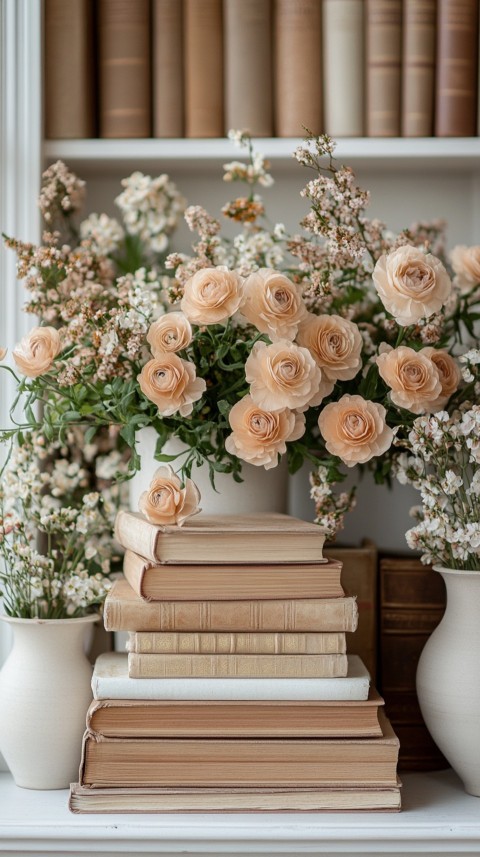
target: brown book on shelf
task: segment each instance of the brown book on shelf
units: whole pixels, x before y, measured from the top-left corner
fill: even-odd
[[[433,115],[435,91],[436,22],[436,0],[404,0],[403,35],[402,100],[402,137],[430,137],[433,133]]]
[[[128,653],[128,673],[131,678],[249,678],[327,678],[346,677],[348,669],[347,654],[307,655],[285,655],[229,654],[225,655],[209,654],[146,654]]]
[[[273,133],[272,114],[272,41],[271,0],[224,0],[225,87],[225,131],[232,129],[248,129],[253,136],[271,137]]]
[[[136,138],[149,137],[151,133],[150,40],[150,0],[98,0],[99,95],[100,101],[100,136],[106,138]]]
[[[184,63],[185,85],[185,125],[187,138],[199,138],[222,137],[224,132],[223,111],[223,31],[222,0],[184,0]]]
[[[342,565],[341,582],[347,593],[357,598],[358,615],[358,626],[355,634],[350,637],[348,647],[349,653],[358,654],[366,666],[374,682],[376,671],[378,624],[378,556],[376,546],[369,540],[365,540],[360,547],[338,547],[334,545],[325,546],[325,554],[328,559],[340,561]]]
[[[184,124],[183,107],[184,103],[183,80],[183,7],[181,0],[153,0],[152,11],[152,59],[153,63],[152,90],[153,114],[153,136],[160,138],[182,138],[184,133]]]
[[[478,0],[438,0],[437,58],[436,106],[435,134],[440,137],[461,136],[476,136],[478,65]]]
[[[44,24],[45,30],[45,135],[48,139],[69,138],[89,138],[95,136],[94,105],[94,88],[93,71],[94,67],[93,22],[93,11],[92,0],[46,0]]]
[[[306,128],[318,135],[322,129],[322,113],[321,0],[274,0],[274,97],[276,134],[280,137],[296,137],[303,136]]]
[[[395,137],[400,135],[401,115],[402,4],[402,0],[366,0],[366,119],[367,137]]]
[[[92,788],[127,787],[233,787],[238,786],[261,787],[321,787],[337,785],[395,787],[397,783],[396,771],[399,743],[388,720],[380,711],[379,717],[383,735],[377,738],[266,739],[168,738],[133,739],[129,738],[111,739],[87,731],[84,736],[80,777],[81,785]]]
[[[442,768],[447,764],[426,729],[417,700],[415,687],[416,669],[421,652],[428,638],[442,618],[445,607],[445,593],[442,577],[413,557],[383,557],[380,562],[380,680],[388,714],[402,739],[400,758],[400,764],[404,770],[432,770]]]
[[[115,536],[123,547],[153,562],[182,565],[187,564],[232,564],[251,563],[255,564],[306,563],[316,563],[324,561],[322,553],[324,534],[318,526],[282,514],[244,515],[235,516],[223,515],[196,515],[182,526],[161,526],[150,523],[139,513],[119,511],[115,524]]]
[[[237,738],[248,737],[341,737],[377,737],[382,734],[378,718],[379,709],[383,706],[383,700],[375,689],[371,687],[368,699],[361,701],[313,701],[296,700],[292,701],[238,700],[233,701],[121,700],[97,700],[91,703],[87,716],[87,729],[107,737],[126,738],[194,737],[198,738],[225,737]]]
[[[124,574],[130,585],[139,596],[147,600],[216,600],[296,598],[318,598],[341,597],[345,594],[340,583],[341,563],[335,561],[315,564],[283,565],[158,565],[127,549],[124,559]]]
[[[346,654],[346,633],[237,633],[233,632],[213,633],[169,632],[161,633],[147,632],[130,633],[127,643],[127,651],[146,654],[156,653],[161,654],[287,654]]]
[[[219,601],[144,601],[133,591],[125,579],[118,579],[114,584],[105,601],[104,616],[105,628],[110,631],[277,631],[301,632],[306,631],[334,632],[355,631],[358,614],[355,598]]]

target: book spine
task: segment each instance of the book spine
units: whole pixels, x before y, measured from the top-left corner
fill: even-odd
[[[435,81],[436,25],[436,0],[404,0],[403,49],[402,135],[406,137],[430,137],[433,132],[433,116]]]
[[[145,573],[149,567],[152,567],[152,563],[145,561],[143,557],[139,556],[132,551],[126,550],[124,557],[123,568],[124,576],[135,593],[140,597],[144,598],[143,587],[143,582]]]
[[[222,137],[223,131],[223,41],[222,0],[184,0],[184,51],[185,73],[185,115],[186,137],[191,138]]]
[[[271,137],[273,133],[272,114],[272,95],[271,0],[224,0],[225,85],[225,131],[232,129],[248,129],[253,136]]]
[[[116,539],[122,547],[153,563],[161,561],[157,557],[157,532],[154,526],[146,520],[123,511],[119,511],[116,517],[114,533]]]
[[[394,137],[400,135],[401,115],[401,55],[402,33],[402,0],[367,0],[366,11],[366,125],[367,137]]]
[[[359,618],[355,598],[260,601],[184,602],[139,602],[116,599],[110,592],[105,602],[104,620],[106,629],[110,631],[229,631],[300,631],[335,632],[355,631]]]
[[[95,135],[93,84],[94,53],[93,40],[93,12],[91,0],[46,0],[45,5],[45,136],[50,139],[67,138],[89,138]]]
[[[280,137],[296,137],[303,136],[305,127],[318,135],[322,129],[322,73],[321,50],[321,0],[275,0],[274,17],[274,48],[275,114],[276,134]]]
[[[459,136],[474,136],[476,132],[477,84],[478,74],[478,7],[477,0],[438,0],[437,74],[435,134],[440,137]]]
[[[153,18],[153,40],[152,44],[153,74],[153,135],[159,138],[179,138],[183,136],[183,26],[182,3],[177,0],[153,0],[152,14]]]
[[[100,136],[107,138],[134,138],[149,137],[151,133],[150,78],[150,11],[149,0],[99,0],[99,78],[100,100]]]
[[[346,654],[346,638],[344,633],[307,634],[275,633],[267,634],[229,633],[159,633],[152,632],[148,633],[131,633],[126,650],[140,654],[258,654]]]
[[[323,0],[323,19],[322,23],[323,41],[324,113],[326,133],[336,137],[362,136],[364,119],[364,0]]]
[[[218,677],[249,678],[335,678],[347,676],[348,663],[346,655],[337,654],[323,655],[243,655],[233,654],[223,655],[143,654],[129,653],[128,658],[129,676],[133,678],[211,678]]]

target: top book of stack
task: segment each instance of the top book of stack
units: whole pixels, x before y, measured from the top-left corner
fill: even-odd
[[[161,564],[244,564],[261,562],[265,564],[327,562],[323,555],[324,534],[318,526],[281,514],[272,514],[245,516],[199,515],[191,519],[183,526],[161,526],[150,523],[139,513],[120,511],[117,516],[115,527],[115,537],[123,547],[153,562]]]

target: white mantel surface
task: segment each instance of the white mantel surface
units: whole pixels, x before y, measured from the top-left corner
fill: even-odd
[[[230,855],[273,855],[295,857],[302,855],[364,854],[387,855],[449,855],[480,854],[480,799],[465,795],[458,779],[450,770],[428,774],[409,774],[404,776],[403,799],[404,809],[401,813],[327,814],[265,814],[73,815],[67,809],[67,791],[36,792],[16,788],[8,774],[0,774],[0,854],[5,855],[93,855],[115,854],[144,855]]]

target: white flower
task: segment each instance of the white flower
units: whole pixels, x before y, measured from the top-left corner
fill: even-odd
[[[93,213],[80,224],[80,238],[90,240],[93,249],[97,254],[106,256],[115,253],[124,238],[124,230],[117,220],[103,213],[100,215]]]

